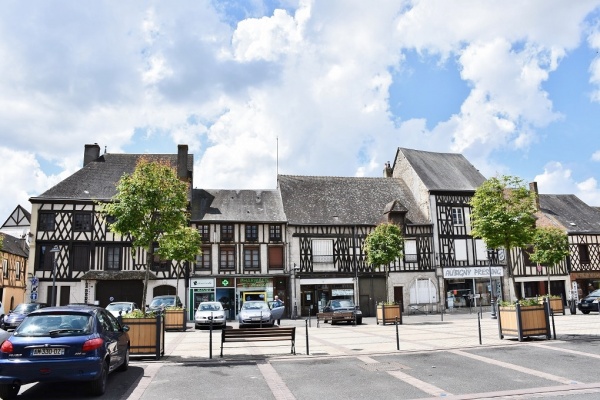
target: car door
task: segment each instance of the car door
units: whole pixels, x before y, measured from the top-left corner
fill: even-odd
[[[110,366],[109,370],[111,371],[118,367],[123,361],[123,353],[120,349],[119,343],[120,335],[120,326],[116,320],[116,318],[104,310],[100,310],[98,313],[98,318],[103,330],[103,335],[106,342],[106,348],[110,356]]]

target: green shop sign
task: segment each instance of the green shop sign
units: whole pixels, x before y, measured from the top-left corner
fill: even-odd
[[[238,278],[237,281],[237,286],[240,287],[265,287],[269,286],[271,282],[271,278]]]

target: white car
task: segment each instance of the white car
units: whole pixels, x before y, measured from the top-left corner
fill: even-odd
[[[264,301],[245,301],[243,304],[238,316],[239,327],[250,326],[250,325],[259,326],[272,327],[275,322],[270,309],[268,303]]]
[[[106,310],[108,311],[116,317],[119,317],[120,315],[124,315],[131,312],[135,310],[140,310],[137,304],[133,302],[113,302],[106,306]]]
[[[213,302],[201,302],[198,307],[196,312],[194,321],[195,323],[195,328],[198,329],[202,326],[210,326],[211,322],[213,326],[226,327],[226,318],[225,311],[221,303],[215,301]]]

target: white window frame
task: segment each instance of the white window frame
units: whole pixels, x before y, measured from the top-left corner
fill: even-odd
[[[3,275],[4,278],[8,278],[8,261],[7,259],[3,259],[2,261]]]
[[[487,248],[485,242],[481,239],[476,239],[475,241],[476,255],[476,259],[479,261],[487,261],[488,259],[488,253]]]
[[[467,240],[465,239],[455,239],[454,242],[454,249],[455,261],[468,261],[467,246]]]
[[[333,263],[333,239],[313,239],[311,243],[312,247],[313,263]]]
[[[15,264],[15,277],[18,281],[20,279],[21,275],[21,263],[20,261],[16,261]]]
[[[462,208],[460,207],[453,207],[451,211],[452,215],[452,222],[454,226],[464,226],[464,213]]]

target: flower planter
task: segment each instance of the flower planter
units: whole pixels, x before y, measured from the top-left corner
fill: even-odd
[[[376,320],[378,325],[380,322],[384,325],[387,323],[395,324],[397,319],[398,324],[402,324],[402,310],[400,304],[392,305],[388,305],[383,304],[377,305]]]
[[[155,317],[139,318],[122,318],[123,324],[129,327],[130,349],[131,356],[153,356],[158,360],[164,354],[165,336],[164,321],[163,316],[159,315]]]
[[[180,330],[185,331],[187,328],[186,324],[186,320],[185,309],[166,309],[164,312],[164,318],[165,330]]]
[[[515,336],[522,342],[524,337],[535,336],[544,336],[550,340],[549,304],[545,301],[544,304],[528,306],[521,306],[519,303],[514,306],[500,306],[498,314],[499,337],[503,340],[505,336]]]
[[[557,297],[559,298],[550,298],[549,299],[550,308],[554,315],[559,313],[565,315],[565,310],[562,297]],[[545,298],[539,298],[538,300],[540,304],[543,304],[544,300],[544,299],[548,299],[547,297],[543,297]]]

